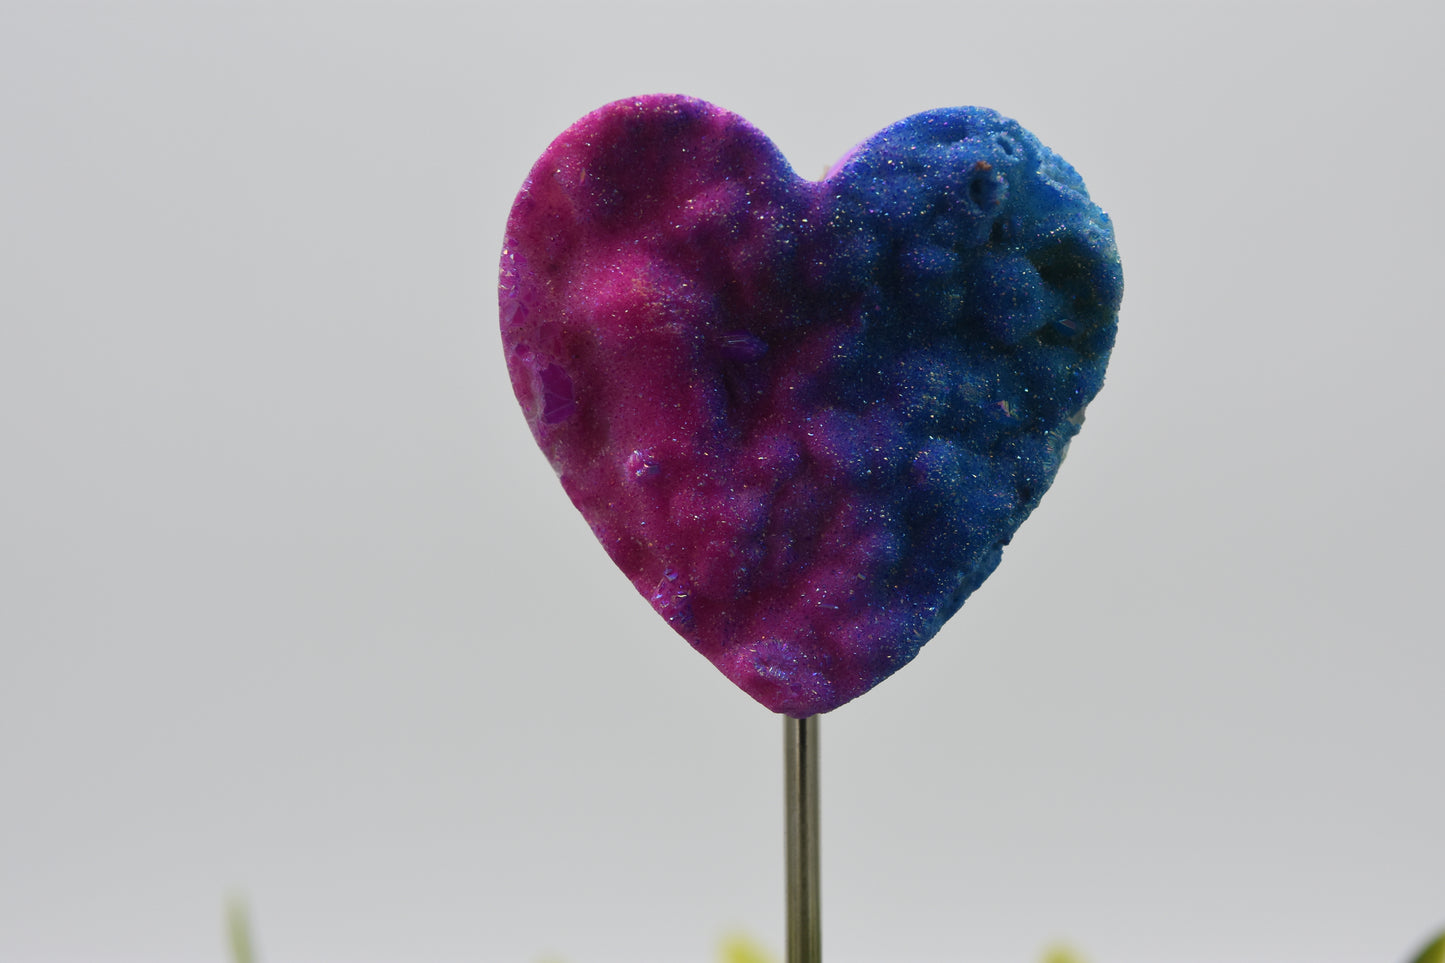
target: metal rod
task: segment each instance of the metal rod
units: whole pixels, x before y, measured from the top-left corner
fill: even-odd
[[[804,719],[784,718],[786,879],[787,895],[787,963],[821,963],[818,767],[818,743],[819,721],[816,715]]]

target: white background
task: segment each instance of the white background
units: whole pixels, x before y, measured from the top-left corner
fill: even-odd
[[[1442,509],[1442,16],[1440,4],[758,3],[4,3],[0,15],[0,961],[219,961],[223,900],[247,894],[265,961],[532,961],[551,953],[572,963],[708,960],[719,935],[738,927],[781,949],[780,726],[670,632],[604,557],[533,445],[507,386],[496,327],[495,266],[509,202],[536,155],[573,119],[615,97],[684,92],[736,111],[768,133],[807,177],[886,124],[923,109],[975,102],[1014,116],[1075,164],[1116,222],[1127,287],[1110,379],[1056,484],[989,581],[907,670],[823,721],[824,943],[831,961],[1030,961],[1052,939],[1073,940],[1097,963],[1396,962],[1445,924],[1445,649],[1440,628]]]

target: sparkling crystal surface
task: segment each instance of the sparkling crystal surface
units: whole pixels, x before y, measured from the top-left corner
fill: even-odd
[[[1123,281],[1110,220],[1090,199],[1076,171],[1016,123],[986,109],[966,107],[917,114],[864,141],[818,183],[797,177],[772,143],[738,116],[699,100],[659,95],[611,103],[581,119],[549,146],[524,183],[507,224],[500,283],[502,333],[512,385],[536,440],[609,555],[667,622],[743,690],[771,710],[799,717],[828,711],[862,694],[909,662],[999,563],[1001,551],[1050,485],[1087,405],[1101,386],[1115,331]]]

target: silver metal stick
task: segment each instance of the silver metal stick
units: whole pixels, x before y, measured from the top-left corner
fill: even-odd
[[[786,878],[787,894],[787,963],[821,963],[818,767],[818,742],[819,720],[817,715],[802,719],[784,717]]]

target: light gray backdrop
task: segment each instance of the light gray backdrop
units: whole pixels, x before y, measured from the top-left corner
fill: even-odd
[[[731,928],[781,948],[780,726],[674,636],[604,557],[535,449],[507,388],[496,329],[495,268],[506,209],[533,159],[567,124],[610,99],[659,90],[702,96],[753,120],[810,177],[872,131],[923,108],[977,102],[1015,116],[1073,162],[1116,221],[1128,286],[1110,379],[1053,490],[990,581],[906,671],[824,721],[825,945],[832,961],[1031,961],[1050,940],[1071,939],[1097,963],[1395,962],[1445,921],[1445,705],[1441,700],[1442,233],[1440,5],[979,3],[58,3],[6,1],[0,12],[0,961],[218,961],[226,895],[249,896],[265,961],[704,961]]]

